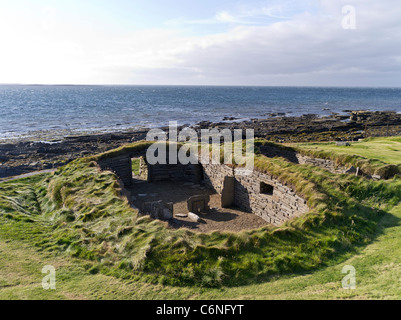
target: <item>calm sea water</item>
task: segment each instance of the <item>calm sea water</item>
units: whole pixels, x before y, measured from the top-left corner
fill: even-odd
[[[329,115],[332,111],[341,113],[344,109],[359,110],[390,110],[401,112],[401,88],[352,88],[252,87],[144,86],[25,86],[3,85],[0,89],[0,139],[12,138],[24,135],[33,135],[39,131],[48,131],[72,133],[79,132],[113,131],[131,128],[165,126],[170,121],[178,121],[180,125],[196,123],[200,121],[220,121],[225,117],[234,117],[242,119],[257,118],[266,118],[268,113],[284,112],[289,116],[307,114]]]

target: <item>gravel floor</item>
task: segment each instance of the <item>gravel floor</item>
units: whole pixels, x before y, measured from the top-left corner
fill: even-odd
[[[170,228],[186,228],[200,232],[223,231],[239,232],[240,231],[260,228],[270,224],[261,218],[251,213],[247,213],[234,208],[221,208],[220,196],[212,191],[200,185],[180,182],[157,182],[153,183],[138,183],[129,189],[135,198],[133,202],[136,207],[141,208],[144,202],[155,201],[161,200],[174,203],[174,219],[168,223]],[[190,197],[197,195],[203,195],[208,193],[211,198],[210,205],[211,209],[209,213],[200,214],[201,221],[197,223],[192,221],[188,218],[177,217],[177,214],[188,214],[187,201]]]

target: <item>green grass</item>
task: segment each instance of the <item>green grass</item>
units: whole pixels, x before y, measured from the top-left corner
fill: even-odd
[[[375,241],[340,263],[312,272],[277,277],[261,283],[235,287],[208,288],[167,286],[160,284],[151,284],[140,279],[133,281],[126,280],[102,274],[91,274],[88,270],[91,266],[86,264],[80,259],[76,259],[52,252],[43,251],[36,248],[28,241],[11,241],[4,235],[0,233],[0,299],[175,299],[179,300],[190,299],[280,299],[288,300],[293,299],[401,299],[401,289],[398,282],[401,277],[401,206],[397,206],[380,221],[380,227]],[[57,289],[48,291],[42,289],[41,282],[44,275],[40,273],[44,265],[52,265],[57,268],[56,283]],[[341,281],[344,276],[341,272],[344,265],[351,265],[355,267],[357,284],[356,290],[344,290],[341,286]]]
[[[392,230],[399,232],[397,215],[401,215],[398,205],[401,199],[401,179],[397,177],[391,180],[374,182],[357,177],[332,174],[328,171],[307,165],[295,165],[280,158],[271,159],[258,155],[255,162],[256,168],[274,175],[278,179],[292,186],[308,200],[309,213],[278,228],[266,227],[258,230],[235,233],[214,232],[209,234],[199,234],[184,230],[166,229],[164,223],[139,216],[121,196],[121,191],[116,178],[111,172],[100,172],[92,158],[79,159],[53,173],[0,184],[0,264],[4,277],[0,286],[0,297],[31,297],[36,294],[43,298],[53,297],[51,293],[43,293],[38,282],[38,268],[45,261],[54,261],[67,276],[61,278],[60,289],[56,291],[54,298],[106,298],[264,298],[269,297],[298,298],[305,294],[310,297],[321,297],[325,293],[327,297],[347,294],[339,289],[339,279],[343,276],[337,269],[354,255],[360,256]],[[13,261],[13,253],[34,262],[19,265],[18,257]],[[3,270],[11,270],[13,264],[21,276]],[[316,290],[308,291],[311,285],[316,285]],[[325,286],[332,275],[330,288]],[[6,267],[8,256],[12,263]],[[32,292],[27,288],[33,283]],[[361,271],[365,265],[361,261]]]
[[[388,164],[398,165],[401,164],[401,137],[388,137],[386,138],[371,138],[365,139],[359,142],[352,142],[350,146],[338,146],[334,143],[306,143],[298,144],[299,147],[307,149],[313,148],[336,153],[342,153],[350,155],[359,155],[359,156],[371,159],[376,159]]]
[[[140,173],[140,160],[139,158],[136,158],[132,159],[132,170],[133,174],[138,176]]]
[[[334,143],[302,143],[291,145],[295,150],[301,153],[312,156],[317,157],[334,160],[337,164],[346,165],[352,165],[360,167],[363,171],[369,174],[377,174],[382,176],[388,178],[401,173],[401,137],[384,137],[382,138],[369,138],[359,142],[352,142],[350,146],[338,146]]]

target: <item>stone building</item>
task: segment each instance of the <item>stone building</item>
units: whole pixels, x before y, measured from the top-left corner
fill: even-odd
[[[126,187],[132,186],[133,182],[131,159],[141,157],[141,162],[140,166],[142,175],[148,182],[169,181],[200,183],[214,191],[221,196],[221,205],[223,208],[233,206],[238,208],[242,211],[257,215],[272,224],[278,226],[291,219],[307,213],[309,209],[305,200],[301,196],[296,194],[295,190],[289,186],[285,185],[277,180],[272,176],[255,170],[251,175],[244,176],[236,174],[235,170],[229,166],[222,164],[210,164],[206,165],[198,164],[190,164],[186,165],[178,164],[162,164],[150,165],[145,161],[144,152],[140,153],[132,153],[128,152],[97,161],[102,170],[111,170],[119,177]]]

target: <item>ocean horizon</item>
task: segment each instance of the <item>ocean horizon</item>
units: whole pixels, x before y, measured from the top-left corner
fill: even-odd
[[[306,114],[315,114],[319,116],[327,116],[333,113],[342,113],[346,110],[390,111],[401,112],[401,88],[371,87],[330,87],[212,86],[116,85],[38,85],[0,84],[0,140],[33,137],[44,132],[57,136],[84,133],[108,132],[165,126],[171,121],[177,121],[179,125],[193,125],[202,121],[222,122],[224,118],[234,118],[238,121],[267,118],[275,114],[290,116],[298,116]]]

